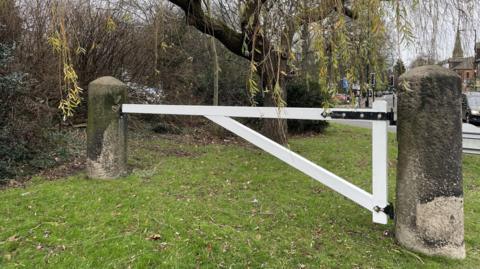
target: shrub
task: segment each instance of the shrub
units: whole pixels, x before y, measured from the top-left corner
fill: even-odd
[[[287,82],[286,86],[287,96],[287,107],[319,108],[323,107],[325,101],[330,101],[328,96],[322,92],[318,83],[310,81],[307,86],[306,80],[298,79]],[[328,127],[328,123],[325,121],[303,120],[288,120],[288,131],[290,134],[317,133],[321,133]],[[255,128],[259,128],[260,124],[258,119],[248,119],[242,122],[245,122]],[[264,102],[262,95],[256,95],[255,100],[258,106],[263,106]]]
[[[19,93],[23,87],[23,74],[16,72],[11,72],[8,67],[13,58],[13,46],[0,43],[0,101],[1,105],[0,110],[0,182],[4,178],[15,175],[13,167],[16,160],[25,158],[27,150],[26,149],[25,142],[13,135],[15,126],[11,121],[11,111],[16,102]]]
[[[63,154],[60,148],[62,144],[61,139],[51,134],[50,125],[44,118],[45,113],[38,108],[39,104],[35,101],[35,97],[29,93],[26,76],[23,72],[16,70],[14,63],[14,56],[15,46],[0,43],[0,102],[3,106],[0,106],[0,184],[6,183],[7,179],[15,178],[27,175],[55,164],[55,157],[62,157]]]
[[[295,80],[287,84],[287,102],[289,107],[321,108],[323,104],[328,98],[320,89],[319,83],[313,82],[309,82],[309,86],[305,80]],[[288,120],[288,128],[291,133],[295,134],[310,132],[321,133],[328,127],[328,123],[324,121],[298,120]]]

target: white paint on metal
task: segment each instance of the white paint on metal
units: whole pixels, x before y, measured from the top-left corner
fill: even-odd
[[[372,194],[360,188],[292,151],[234,120],[229,117],[266,118],[308,120],[333,120],[323,115],[325,110],[320,108],[291,108],[255,107],[208,106],[153,105],[123,104],[122,113],[139,114],[156,114],[175,115],[204,116],[214,122],[248,141],[279,159],[325,185],[372,212],[374,223],[387,224],[387,215],[383,212],[377,212],[374,208],[385,208],[388,203],[388,190],[387,186],[388,172],[388,121],[372,121],[372,167],[373,171]],[[332,109],[328,112],[342,111],[361,112],[387,112],[387,103],[381,99],[373,103],[373,109]]]
[[[475,125],[464,123],[462,127],[462,132],[464,133],[468,133],[480,135],[480,127],[475,126]]]
[[[463,134],[463,139],[480,139],[480,134],[464,133]]]
[[[463,152],[469,154],[473,154],[480,155],[480,128],[470,124],[463,124],[462,128],[463,148]]]
[[[331,120],[331,118],[322,116],[322,115],[325,110],[321,108],[294,108],[288,107],[284,108],[268,107],[246,107],[224,106],[194,106],[172,105],[148,105],[124,104],[122,107],[122,112],[132,114],[153,114],[176,115],[201,116],[224,116],[231,117],[254,118],[294,119],[301,120]],[[354,112],[380,112],[370,109],[330,109],[331,112],[339,111]]]
[[[478,149],[474,150],[468,149],[464,149],[463,152],[467,154],[469,154],[480,155],[480,150]]]
[[[375,206],[376,205],[384,209],[388,204],[388,161],[388,131],[389,121],[373,121],[372,124],[372,192]],[[387,112],[388,107],[386,101],[375,101],[373,104],[373,109],[378,111]],[[383,213],[378,213],[374,211],[373,220],[376,223],[387,224],[387,216]]]
[[[317,165],[310,161],[251,129],[228,117],[222,116],[205,116],[209,119],[237,135],[295,168],[308,175],[332,189],[373,212],[375,206],[372,195],[329,171]]]

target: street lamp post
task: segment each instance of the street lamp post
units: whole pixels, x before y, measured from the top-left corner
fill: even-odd
[[[474,71],[474,75],[473,90],[476,91],[477,89],[477,81],[478,71],[478,67],[480,63],[480,58],[478,58],[477,60],[477,31],[478,30],[474,29],[474,59],[473,63]],[[478,55],[479,57],[480,57],[480,55]]]

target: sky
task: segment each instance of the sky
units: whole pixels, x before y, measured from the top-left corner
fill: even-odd
[[[462,40],[462,44],[465,56],[474,56],[474,45],[475,29],[477,29],[477,42],[480,42],[480,0],[473,0],[460,7],[460,10],[454,7],[449,3],[438,1],[438,13],[431,12],[419,6],[418,10],[411,13],[413,30],[415,35],[415,39],[412,44],[402,43],[394,54],[397,58],[399,52],[402,60],[408,65],[419,55],[424,55],[437,54],[436,60],[439,61],[445,60],[451,57],[454,48],[456,31],[460,28]],[[433,31],[435,21],[437,25],[437,31]],[[436,51],[431,50],[434,46]]]

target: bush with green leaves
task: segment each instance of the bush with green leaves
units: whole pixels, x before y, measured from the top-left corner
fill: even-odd
[[[26,74],[15,69],[14,64],[14,56],[15,46],[0,43],[0,102],[2,105],[0,108],[0,185],[10,179],[29,174],[42,168],[50,166],[55,163],[54,158],[50,157],[50,152],[48,149],[53,147],[50,135],[45,127],[38,118],[38,114],[34,113],[35,104],[28,95],[28,88],[26,84]]]
[[[17,167],[16,163],[20,160],[26,159],[28,154],[27,141],[15,136],[16,130],[21,126],[15,126],[15,120],[12,116],[16,108],[16,104],[22,91],[24,84],[24,75],[19,72],[10,71],[10,64],[13,59],[13,54],[14,46],[0,43],[0,102],[2,105],[0,108],[0,184],[6,178],[15,176],[16,174]]]
[[[0,43],[0,102],[3,106],[0,106],[0,184],[4,184],[10,179],[15,179],[27,176],[49,167],[56,165],[60,162],[69,160],[72,155],[79,155],[78,149],[83,146],[81,139],[73,138],[71,130],[60,131],[53,127],[52,121],[44,111],[40,109],[41,102],[37,101],[36,95],[32,93],[27,74],[19,71],[15,65],[15,46]]]
[[[288,107],[322,108],[325,101],[326,101],[330,98],[322,91],[321,91],[319,83],[311,81],[307,84],[307,80],[294,80],[287,84],[287,99]],[[328,127],[328,123],[324,121],[298,120],[288,120],[288,126],[289,132],[296,134],[309,132],[320,133],[324,131]]]
[[[0,99],[4,104],[11,99],[23,88],[24,74],[20,72],[10,71],[9,66],[13,59],[13,50],[15,49],[14,45],[9,45],[0,43]],[[0,123],[5,123],[2,121],[6,120],[5,114],[7,111],[2,111],[6,108],[3,108],[0,115]]]
[[[289,81],[286,85],[287,99],[286,97],[287,107],[318,108],[322,108],[325,103],[331,101],[329,96],[322,91],[319,83],[314,81],[307,81],[299,78]],[[289,134],[321,133],[328,127],[328,123],[324,121],[306,120],[287,120]],[[253,127],[260,127],[259,119],[249,119],[245,121]],[[263,106],[264,102],[263,98],[260,94],[255,97],[256,106]]]

